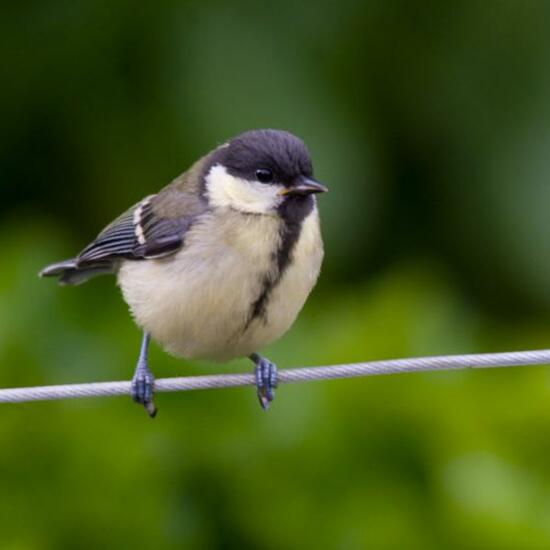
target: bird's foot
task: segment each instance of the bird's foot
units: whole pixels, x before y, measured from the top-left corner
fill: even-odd
[[[146,361],[139,360],[132,380],[131,393],[133,401],[137,403],[142,404],[151,418],[155,417],[158,412],[154,403],[154,377],[149,368]]]
[[[276,365],[267,359],[257,354],[250,355],[250,357],[255,364],[255,371],[257,394],[262,409],[267,410],[274,397],[274,391],[277,386],[278,377]]]

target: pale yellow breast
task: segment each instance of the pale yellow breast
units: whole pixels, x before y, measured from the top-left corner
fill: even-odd
[[[168,351],[176,355],[189,358],[208,358],[225,360],[250,354],[278,338],[291,326],[317,279],[322,258],[318,217],[315,211],[304,222],[303,228],[294,250],[294,258],[279,283],[273,290],[266,312],[266,320],[257,319],[245,330],[251,306],[259,295],[266,273],[273,268],[273,253],[279,246],[279,220],[276,216],[258,215],[244,215],[231,211],[215,217],[208,216],[185,235],[185,247],[174,256],[163,259],[137,262],[124,262],[119,271],[119,285],[137,323]]]
[[[315,285],[319,275],[323,256],[323,250],[317,210],[316,209],[304,220],[301,233],[293,251],[291,260],[281,279],[272,292],[266,309],[265,318],[259,318],[253,322],[244,337],[252,346],[252,352],[278,339],[291,327],[310,293]]]

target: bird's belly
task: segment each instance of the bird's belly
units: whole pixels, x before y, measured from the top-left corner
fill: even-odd
[[[300,253],[304,247],[297,243],[295,256],[297,260],[289,267],[272,293],[263,316],[250,322],[251,307],[261,292],[265,276],[273,264],[273,250],[276,250],[278,237],[277,220],[262,216],[249,222],[256,225],[251,231],[233,231],[235,223],[224,227],[219,220],[214,224],[205,223],[186,237],[185,247],[173,256],[159,260],[127,261],[121,265],[118,276],[119,284],[136,322],[170,353],[181,357],[226,360],[247,355],[277,339],[287,330],[296,318],[317,278],[323,251],[311,254],[310,247]]]
[[[258,227],[257,239],[273,239],[273,243],[234,242],[226,232],[225,239],[230,238],[229,246],[220,247],[221,240],[209,247],[204,238],[188,239],[185,248],[173,256],[165,259],[122,263],[119,273],[119,284],[136,322],[170,353],[181,357],[225,360],[248,355],[280,337],[292,324],[303,305],[316,280],[319,270],[322,252],[307,255],[300,252],[300,241],[296,248],[296,261],[287,270],[278,284],[273,290],[264,315],[250,322],[251,307],[262,289],[263,282],[273,260],[271,251],[275,249],[278,232],[269,227],[271,220],[267,220],[268,227]]]
[[[181,253],[172,260],[171,270],[167,271],[153,262],[137,262],[124,264],[119,275],[120,284],[125,298],[137,323],[171,354],[188,358],[201,358],[228,359],[235,355],[234,349],[239,332],[246,321],[249,305],[249,289],[257,284],[254,276],[240,269],[239,264],[226,259],[213,260],[205,259],[197,263],[189,261],[186,254]]]

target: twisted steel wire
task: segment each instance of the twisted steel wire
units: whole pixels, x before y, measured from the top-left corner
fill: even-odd
[[[278,384],[330,379],[416,372],[423,372],[472,368],[491,368],[550,364],[550,349],[529,351],[442,356],[384,360],[347,364],[289,369],[278,372]],[[124,395],[130,395],[132,382],[126,381],[108,382],[0,389],[0,403],[10,403]],[[159,379],[155,381],[155,389],[156,393],[211,389],[255,385],[255,376],[251,373],[243,374],[223,374],[203,376],[195,376]]]

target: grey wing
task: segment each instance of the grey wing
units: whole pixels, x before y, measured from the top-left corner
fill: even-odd
[[[155,211],[155,194],[143,200],[131,208],[103,230],[94,241],[83,250],[76,259],[77,265],[81,267],[88,265],[115,261],[119,259],[130,259],[134,260],[158,258],[172,254],[182,247],[184,234],[193,220],[192,216],[165,217]]]
[[[57,277],[61,284],[79,284],[97,275],[116,272],[120,259],[145,260],[164,257],[173,254],[184,246],[184,237],[190,226],[208,210],[207,202],[200,191],[200,174],[207,156],[202,158],[187,172],[178,177],[158,194],[147,197],[131,208],[109,225],[75,258],[49,265],[39,273],[44,277]]]

